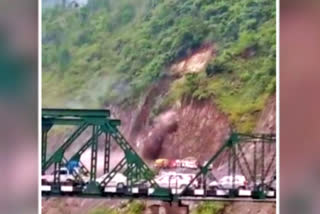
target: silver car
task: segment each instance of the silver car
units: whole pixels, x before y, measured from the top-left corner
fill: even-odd
[[[234,175],[234,181],[232,175],[228,176],[225,176],[220,179],[218,180],[220,181],[213,181],[209,183],[209,188],[214,190],[215,189],[247,189],[248,183],[246,179],[243,175]]]

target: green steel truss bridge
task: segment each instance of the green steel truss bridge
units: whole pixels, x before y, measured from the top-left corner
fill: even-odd
[[[109,110],[67,109],[42,109],[42,177],[51,176],[51,180],[42,179],[41,191],[43,197],[89,197],[106,198],[110,197],[125,198],[136,198],[172,202],[178,202],[192,200],[223,200],[265,202],[275,202],[276,194],[275,184],[276,180],[275,164],[276,154],[276,136],[272,134],[248,134],[232,133],[218,151],[203,165],[198,167],[194,173],[193,179],[186,185],[180,187],[170,184],[170,188],[161,186],[155,181],[156,172],[148,166],[127,141],[118,128],[121,124],[120,120],[112,119]],[[50,156],[47,151],[50,144],[48,134],[54,127],[65,128],[69,126],[70,134]],[[124,156],[115,166],[111,167],[110,160],[112,152],[111,146],[114,142],[123,151]],[[71,161],[75,161],[80,165],[67,179],[60,169]],[[103,145],[103,178],[97,181],[97,173],[98,153]],[[119,186],[109,186],[117,173],[121,173],[127,177],[125,185]],[[249,185],[245,188],[237,187],[237,175],[244,175]],[[81,162],[80,158],[86,151],[90,153],[90,168]],[[229,187],[220,180],[224,175],[229,177]],[[84,140],[79,136],[86,132],[89,137]],[[213,188],[209,187],[211,181],[216,181],[217,185]],[[78,149],[70,151],[73,144],[77,144]],[[224,164],[224,172],[218,168]],[[197,181],[197,186],[192,185]]]

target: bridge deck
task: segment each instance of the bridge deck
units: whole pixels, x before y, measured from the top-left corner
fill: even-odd
[[[81,188],[70,186],[65,185],[60,187],[60,191],[58,192],[54,191],[50,185],[41,185],[42,197],[57,197],[66,196],[70,197],[103,198],[137,198],[151,200],[163,200],[162,196],[153,195],[154,191],[154,188],[141,188],[135,187],[130,191],[126,188],[121,189],[114,187],[106,187],[101,194],[92,194],[84,193]],[[257,199],[253,197],[253,192],[250,190],[240,190],[236,192],[236,195],[232,196],[230,190],[218,190],[206,191],[203,189],[197,189],[186,191],[183,195],[179,195],[183,189],[170,189],[171,194],[170,196],[171,200],[192,201],[231,201],[262,202],[266,202],[275,203],[276,191],[266,191],[266,198]]]

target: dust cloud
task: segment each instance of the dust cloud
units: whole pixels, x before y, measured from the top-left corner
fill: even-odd
[[[172,111],[169,111],[162,114],[157,118],[155,120],[153,130],[149,132],[147,137],[145,141],[143,143],[143,148],[142,153],[144,158],[151,160],[158,158],[158,157],[161,152],[162,148],[162,144],[164,140],[167,135],[177,131],[178,127],[178,121],[176,112]]]

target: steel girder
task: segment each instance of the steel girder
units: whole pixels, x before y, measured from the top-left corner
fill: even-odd
[[[91,162],[90,169],[86,168],[83,163],[79,160],[80,166],[80,172],[90,173],[90,179],[86,189],[86,193],[95,194],[99,194],[102,188],[114,177],[115,173],[120,172],[126,165],[125,173],[128,179],[128,185],[132,187],[136,183],[142,179],[149,181],[151,185],[156,189],[154,194],[158,194],[163,198],[168,198],[170,194],[167,190],[160,188],[153,179],[154,174],[129,144],[117,128],[120,124],[119,120],[110,119],[110,111],[106,110],[95,110],[63,109],[43,109],[42,116],[43,137],[42,138],[42,169],[43,173],[54,163],[55,185],[59,184],[60,180],[59,169],[62,164],[75,159],[80,159],[80,157],[85,151],[91,147]],[[48,133],[53,125],[63,125],[76,126],[77,128],[71,135],[47,160],[46,155]],[[95,183],[96,177],[97,154],[98,148],[98,137],[103,133],[105,133],[106,139],[105,143],[104,172],[109,172],[105,180],[99,184]],[[76,153],[69,159],[65,158],[64,154],[68,149],[83,132],[90,127],[92,127],[92,137],[88,139]],[[123,151],[125,155],[124,159],[113,169],[110,172],[109,163],[111,153],[110,148],[110,143],[111,137]],[[77,173],[75,176],[76,180],[82,181],[81,176]]]
[[[267,169],[265,172],[265,144],[275,144],[276,140],[276,134],[250,134],[232,133],[228,139],[212,157],[207,161],[205,165],[201,167],[197,174],[177,197],[180,197],[186,193],[189,188],[197,179],[202,178],[203,185],[206,189],[206,177],[209,172],[209,167],[226,151],[228,156],[227,170],[229,176],[232,176],[232,186],[234,187],[235,177],[236,171],[238,166],[241,173],[244,174],[244,169],[247,169],[249,177],[254,184],[254,191],[257,198],[265,198],[265,188],[268,188],[275,179],[272,180],[266,184],[264,183],[267,175],[269,174],[272,164],[275,160],[276,153],[274,152],[272,158],[267,167]],[[250,167],[248,161],[246,158],[242,148],[242,144],[253,144],[253,154],[254,158],[253,163],[253,173]],[[262,185],[262,189],[258,189],[257,184],[257,176],[259,174],[261,175],[261,179],[260,188]],[[257,146],[258,142],[261,146],[261,149],[259,153],[261,157],[261,160],[258,160],[257,155]],[[257,164],[261,162],[261,170],[257,171]],[[240,163],[240,157],[242,158],[244,163],[245,167]],[[216,181],[216,176],[212,175]],[[233,190],[236,188],[231,188]]]
[[[271,134],[245,134],[233,133],[225,143],[221,147],[199,171],[195,177],[180,194],[173,196],[168,189],[159,187],[157,183],[153,180],[154,174],[135,151],[123,136],[117,127],[122,123],[118,120],[114,120],[110,118],[110,111],[106,110],[97,110],[61,109],[43,109],[42,116],[42,168],[43,174],[53,163],[55,168],[54,189],[56,193],[59,191],[60,176],[58,172],[61,165],[71,160],[79,160],[80,166],[80,172],[86,173],[90,173],[90,180],[84,193],[91,195],[101,195],[102,189],[110,182],[117,172],[123,171],[127,178],[129,191],[138,181],[147,180],[155,190],[151,197],[169,201],[176,199],[184,195],[194,180],[201,176],[205,177],[209,171],[209,166],[216,161],[224,152],[228,152],[228,174],[233,176],[233,182],[235,173],[238,169],[244,175],[246,169],[249,179],[254,182],[256,189],[256,180],[258,172],[257,167],[258,167],[257,152],[261,157],[260,168],[262,172],[260,172],[262,184],[266,183],[265,187],[269,185],[275,180],[265,181],[266,176],[270,173],[272,164],[275,160],[275,152],[270,163],[266,168],[264,165],[265,144],[271,144],[275,142],[275,135]],[[76,126],[77,128],[65,142],[47,160],[47,143],[48,133],[53,125],[63,125]],[[103,133],[105,137],[104,154],[104,173],[108,173],[105,179],[99,184],[95,183],[96,177],[96,173],[98,138]],[[68,159],[63,156],[65,152],[85,130],[92,126],[92,136]],[[110,150],[111,138],[121,148],[124,153],[124,158],[111,170],[109,165],[111,152]],[[252,170],[241,145],[249,143],[253,144],[254,165]],[[88,170],[80,160],[81,155],[91,147],[91,165]],[[255,189],[257,193],[257,197],[264,198],[263,190]],[[76,175],[77,179],[81,181],[81,175]],[[262,143],[262,147],[258,148],[258,143]]]

